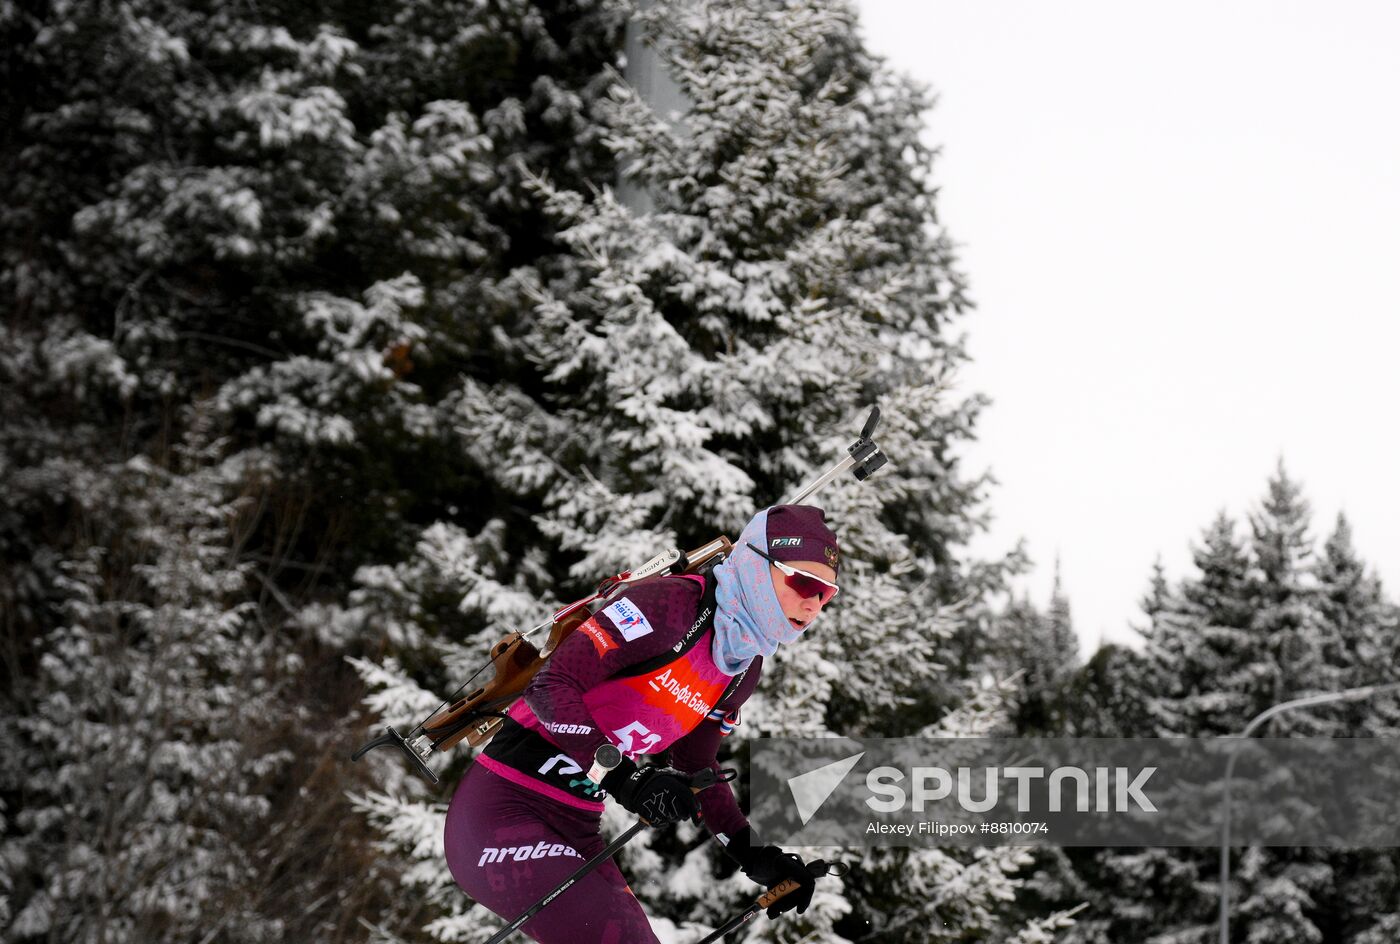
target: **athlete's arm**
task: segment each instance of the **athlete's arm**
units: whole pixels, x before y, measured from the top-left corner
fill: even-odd
[[[545,727],[548,736],[586,770],[591,766],[595,750],[610,738],[600,729],[584,701],[585,693],[626,668],[657,656],[671,647],[690,622],[671,618],[671,608],[693,608],[696,591],[685,580],[673,585],[661,582],[631,588],[622,599],[632,606],[603,608],[565,638],[523,693],[524,700]],[[644,615],[642,620],[622,629],[608,614],[615,612]]]
[[[609,631],[599,624],[596,617],[591,617],[560,644],[523,692],[525,702],[544,726],[550,738],[586,770],[592,762],[594,751],[608,741],[584,703],[583,694],[609,677],[617,669],[610,665],[609,650],[597,651],[594,639],[610,640]]]
[[[719,772],[720,766],[715,756],[722,736],[720,723],[706,719],[695,729],[674,743],[670,749],[670,764],[684,773],[693,774],[707,767]],[[733,790],[727,783],[717,783],[697,794],[704,824],[723,842],[748,826],[748,821],[740,809]]]
[[[670,749],[670,764],[679,770],[692,775],[706,768],[721,770],[717,755],[726,727],[756,686],[761,673],[761,658],[750,667],[736,689],[713,712],[693,730],[673,744]],[[698,793],[704,824],[724,843],[749,826],[730,784],[720,782]]]

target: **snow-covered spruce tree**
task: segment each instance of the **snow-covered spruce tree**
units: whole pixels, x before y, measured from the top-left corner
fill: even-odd
[[[1262,647],[1249,630],[1256,607],[1250,580],[1250,559],[1245,545],[1236,535],[1236,524],[1222,510],[1203,533],[1200,544],[1192,547],[1192,558],[1198,574],[1183,581],[1176,592],[1168,594],[1150,618],[1144,645],[1150,689],[1149,709],[1155,719],[1155,736],[1204,736],[1234,733],[1253,715],[1248,708],[1257,702]]]
[[[1321,656],[1342,689],[1400,681],[1400,632],[1395,605],[1386,600],[1379,580],[1356,552],[1347,517],[1339,514],[1334,528],[1315,564],[1325,638]],[[1378,935],[1386,928],[1400,928],[1400,849],[1368,849],[1364,850],[1322,850],[1319,855],[1331,870],[1331,884],[1314,898],[1314,911],[1324,938]],[[1341,737],[1396,737],[1400,730],[1400,692],[1337,705],[1332,715]]]
[[[1156,573],[1147,599],[1149,620],[1142,654],[1150,730],[1133,732],[1140,736],[1217,736],[1237,732],[1255,713],[1266,679],[1272,678],[1270,654],[1266,642],[1251,631],[1259,605],[1259,587],[1250,546],[1237,535],[1237,524],[1221,511],[1191,549],[1196,572],[1172,588]],[[1069,857],[1089,891],[1090,907],[1069,939],[1089,942],[1133,939],[1168,944],[1210,938],[1210,923],[1217,913],[1216,890],[1208,883],[1217,859],[1204,851],[1171,849],[1146,849],[1138,851],[1070,852]]]
[[[61,623],[44,635],[29,696],[35,699],[18,722],[26,757],[23,775],[7,785],[21,800],[0,859],[15,867],[15,916],[6,939],[121,942],[190,939],[220,932],[222,940],[261,941],[278,937],[279,920],[259,912],[254,891],[261,886],[254,838],[266,827],[271,804],[262,792],[291,758],[279,745],[247,737],[275,712],[275,679],[287,677],[291,655],[279,652],[272,637],[253,631],[254,607],[244,592],[250,568],[234,560],[231,528],[244,519],[237,467],[203,466],[204,456],[190,451],[169,471],[139,457],[89,476],[84,485],[85,508],[75,510],[72,524],[81,541],[61,565]]]
[[[451,429],[464,366],[490,383],[522,369],[522,355],[502,338],[526,301],[506,280],[511,268],[548,250],[549,229],[521,187],[527,167],[573,183],[591,177],[606,158],[582,111],[588,88],[613,56],[622,19],[608,3],[571,4],[557,11],[523,3],[260,4],[255,10],[135,2],[6,6],[0,18],[13,75],[34,91],[15,122],[6,122],[1,279],[16,347],[32,342],[35,360],[81,393],[24,402],[74,434],[12,447],[20,465],[64,449],[85,457],[115,443],[131,453],[169,436],[178,405],[213,394],[230,429],[232,449],[272,446],[268,528],[251,542],[283,590],[338,577],[381,552],[400,559],[438,510],[476,511],[463,497],[479,494]]]
[[[1395,606],[1386,600],[1380,580],[1360,559],[1353,545],[1351,527],[1345,515],[1340,513],[1316,566],[1322,616],[1327,632],[1322,658],[1340,672],[1339,687],[1349,688],[1400,681],[1400,629]],[[1337,708],[1348,736],[1395,736],[1400,728],[1400,693],[1345,704]]]
[[[1257,602],[1250,633],[1267,647],[1272,675],[1265,684],[1255,684],[1262,697],[1249,707],[1250,716],[1284,700],[1346,687],[1342,666],[1324,661],[1324,648],[1330,636],[1322,609],[1313,540],[1308,530],[1311,512],[1298,484],[1288,476],[1281,460],[1258,510],[1250,516],[1255,571],[1253,581]],[[1270,724],[1269,733],[1275,736],[1335,736],[1342,734],[1336,710],[1324,708],[1281,717]]]
[[[1086,663],[1075,672],[1067,684],[1064,699],[1061,736],[1086,737],[1139,737],[1151,735],[1155,730],[1146,704],[1153,690],[1149,680],[1149,667],[1142,654],[1129,646],[1103,643]],[[1161,559],[1155,562],[1148,589],[1140,601],[1140,607],[1151,625],[1171,609],[1172,592]]]
[[[1236,525],[1222,511],[1191,550],[1197,572],[1173,587],[1157,562],[1142,603],[1147,619],[1142,653],[1100,649],[1071,685],[1086,707],[1101,706],[1109,711],[1092,720],[1076,716],[1074,733],[1083,736],[1146,737],[1219,735],[1238,729],[1244,694],[1222,685],[1222,679],[1249,679],[1257,656],[1248,632],[1254,610],[1249,549],[1236,534]],[[1195,850],[1149,848],[1138,850],[1069,849],[1039,857],[1040,867],[1031,884],[1033,894],[1043,895],[1048,907],[1088,903],[1064,939],[1075,944],[1108,944],[1126,940],[1171,944],[1212,940],[1207,926],[1217,913],[1215,890],[1208,880],[1214,859]]]
[[[843,600],[812,637],[775,659],[739,730],[752,734],[911,734],[935,721],[964,698],[964,684],[937,665],[939,642],[960,622],[986,620],[985,593],[1002,585],[1006,565],[968,560],[963,544],[981,523],[983,479],[962,474],[953,450],[970,436],[982,400],[951,398],[943,382],[965,356],[950,323],[965,307],[961,283],[934,214],[928,151],[917,139],[926,95],[890,73],[860,46],[851,9],[837,2],[658,3],[643,22],[692,107],[675,128],[619,80],[597,110],[626,182],[649,195],[645,211],[622,204],[605,178],[584,189],[542,173],[536,193],[569,253],[554,269],[520,270],[539,304],[511,334],[525,358],[515,383],[469,383],[462,392],[456,426],[481,462],[481,511],[498,517],[484,526],[429,529],[412,558],[395,568],[365,570],[351,607],[329,616],[330,626],[394,626],[396,665],[362,665],[366,678],[383,686],[373,705],[389,720],[412,721],[435,703],[422,684],[440,678],[422,667],[445,651],[463,669],[506,630],[537,623],[551,603],[668,546],[695,546],[722,531],[733,536],[754,510],[779,499],[838,457],[873,402],[885,411],[879,438],[895,465],[872,484],[837,483],[820,496],[847,549]],[[971,855],[872,855],[845,895],[824,892],[807,916],[754,928],[756,939],[809,935],[832,940],[883,930],[885,941],[949,939],[996,932],[1024,856],[1013,849]],[[721,877],[714,849],[683,829],[679,839],[635,840],[623,863],[659,924],[709,926],[744,900],[747,880]],[[416,799],[380,795],[363,802],[394,835],[420,846],[423,886],[440,889],[443,875]],[[421,573],[430,588],[460,583],[466,640],[421,588]],[[480,918],[463,905],[432,927],[443,939],[476,940]]]
[[[1013,683],[1011,733],[1018,737],[1138,738],[1153,729],[1147,708],[1149,667],[1140,653],[1126,646],[1103,645],[1082,665],[1077,662],[1077,644],[1068,601],[1061,590],[1058,569],[1049,605],[1043,612],[1027,599],[1014,597],[994,621],[985,665]],[[1186,871],[1169,850],[1151,850],[1143,855],[1123,857],[1089,848],[1038,847],[1030,851],[1032,862],[1023,871],[1025,880],[1016,897],[1015,908],[1028,922],[1052,913],[1074,913],[1060,941],[1109,944],[1106,934],[1120,896],[1135,900],[1142,890],[1132,883],[1150,876],[1154,881]],[[1167,607],[1171,592],[1159,563],[1142,606],[1151,619]],[[1177,892],[1169,883],[1155,891],[1174,904]],[[1191,898],[1197,897],[1194,887],[1184,889]],[[1122,886],[1132,891],[1122,896]]]
[[[1103,644],[1069,679],[1065,688],[1059,719],[1063,723],[1058,735],[1078,737],[1124,737],[1143,736],[1152,728],[1145,703],[1147,696],[1144,682],[1147,672],[1139,652],[1125,645]]]
[[[0,141],[0,395],[7,407],[0,428],[0,624],[4,634],[3,712],[33,721],[6,733],[0,771],[5,851],[0,880],[13,939],[70,939],[73,927],[181,939],[341,940],[361,937],[360,916],[412,935],[416,902],[397,894],[396,860],[374,847],[343,793],[365,771],[342,763],[360,730],[346,724],[358,687],[341,654],[378,650],[381,636],[322,633],[316,601],[341,598],[359,567],[403,560],[429,521],[464,520],[475,534],[502,504],[485,500],[455,405],[473,378],[494,385],[530,367],[508,332],[531,302],[509,281],[510,270],[552,252],[550,229],[522,184],[534,172],[575,186],[611,163],[583,109],[619,42],[621,14],[613,3],[441,2],[219,5],[150,2],[60,3],[0,4],[6,80]],[[186,681],[189,740],[229,758],[294,755],[297,760],[207,778],[230,795],[196,805],[163,779],[171,759],[151,744],[167,723],[156,702],[127,701],[118,723],[136,729],[160,776],[142,783],[123,746],[92,734],[92,770],[111,763],[134,802],[159,791],[154,827],[86,893],[63,901],[65,925],[46,920],[43,896],[98,871],[115,840],[103,834],[95,848],[81,833],[92,811],[56,823],[66,773],[89,777],[51,744],[61,711],[97,718],[119,696],[96,680],[140,678],[152,660],[137,620],[182,604],[145,581],[160,548],[137,546],[119,525],[162,530],[171,554],[217,526],[211,508],[237,510],[238,532],[164,561],[193,586],[221,540],[228,558],[219,596],[184,604],[226,608]],[[303,663],[248,662],[226,678],[222,645],[251,654],[270,639]],[[138,865],[150,865],[141,895],[108,898]],[[113,827],[144,824],[110,795]],[[247,791],[241,815],[208,822]],[[194,755],[182,777],[206,772],[208,760]],[[160,870],[182,848],[195,861]],[[176,458],[172,445],[189,440],[199,451]],[[203,908],[218,916],[186,933]],[[179,504],[201,486],[206,505]]]
[[[1048,607],[1043,613],[1029,598],[1013,595],[1004,610],[997,614],[989,638],[985,669],[999,678],[1014,679],[1018,693],[1012,699],[1010,720],[1017,737],[1049,737],[1062,735],[1073,719],[1066,714],[1070,692],[1078,664],[1078,645],[1067,598],[1063,594],[1057,562],[1053,587]]]
[[[1280,467],[1251,520],[1251,541],[1240,541],[1229,518],[1219,515],[1193,553],[1198,572],[1171,588],[1158,570],[1144,606],[1150,618],[1144,657],[1152,719],[1149,729],[1124,733],[1209,737],[1239,731],[1255,714],[1278,702],[1319,691],[1340,689],[1358,679],[1355,652],[1383,636],[1389,607],[1355,555],[1343,520],[1319,560],[1307,535],[1308,512],[1301,490]],[[1303,942],[1359,939],[1393,921],[1398,856],[1389,850],[1252,849],[1239,852],[1233,867],[1233,931],[1240,940]],[[1216,915],[1215,852],[1152,849],[1134,853],[1069,851],[1073,880],[1062,881],[1060,904],[1071,896],[1090,904],[1067,940],[1094,942],[1131,939],[1172,944],[1213,939]],[[1281,716],[1267,733],[1273,736],[1357,736],[1383,731],[1388,703],[1380,700]]]

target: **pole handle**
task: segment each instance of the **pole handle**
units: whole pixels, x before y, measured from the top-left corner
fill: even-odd
[[[800,887],[794,879],[786,879],[771,888],[757,900],[756,904],[761,908],[767,908],[779,899]],[[843,861],[828,862],[821,860],[816,860],[807,864],[807,868],[817,877],[831,876],[840,877],[849,873],[849,866]]]
[[[762,895],[757,901],[759,908],[766,909],[783,897],[800,887],[794,879],[786,879]]]

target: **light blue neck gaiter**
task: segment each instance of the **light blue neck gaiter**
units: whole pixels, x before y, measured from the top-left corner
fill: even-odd
[[[749,548],[748,544],[767,550],[767,508],[755,516],[744,529],[729,558],[714,569],[713,574],[717,581],[715,629],[712,651],[716,664],[727,674],[735,675],[747,668],[756,656],[771,657],[780,644],[794,642],[803,633],[792,625],[782,611],[772,581],[769,562]]]

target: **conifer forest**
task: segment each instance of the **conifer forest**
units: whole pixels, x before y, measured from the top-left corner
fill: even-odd
[[[1245,518],[1201,521],[1187,575],[1142,574],[1142,647],[1105,646],[1082,661],[1067,599],[1029,600],[1014,589],[1033,564],[1020,552],[983,560],[968,549],[997,504],[991,474],[960,459],[997,392],[955,393],[977,290],[939,220],[932,148],[920,139],[933,98],[865,48],[845,0],[605,0],[262,0],[0,0],[4,92],[0,93],[0,704],[0,941],[16,944],[484,943],[503,923],[457,889],[442,859],[443,809],[472,752],[452,751],[433,790],[392,750],[348,756],[387,724],[408,729],[479,667],[497,641],[661,551],[727,535],[840,458],[874,403],[889,467],[865,485],[842,477],[820,495],[846,551],[840,600],[815,634],[773,660],[722,760],[744,764],[744,740],[772,735],[1114,737],[1226,736],[1283,699],[1400,679],[1400,608],[1353,546],[1348,520],[1317,521],[1284,459]],[[847,850],[850,875],[823,883],[807,912],[749,922],[733,941],[1195,944],[1216,940],[1216,849],[999,847]],[[1262,944],[1400,943],[1400,849],[1235,848],[1232,941]],[[694,943],[753,898],[753,889],[695,825],[643,832],[618,857],[662,941]],[[1400,701],[1394,695],[1278,718],[1270,736],[1400,737]],[[689,105],[683,122],[656,109],[625,75],[628,31],[645,38]],[[609,807],[604,833],[625,829],[629,815]]]

